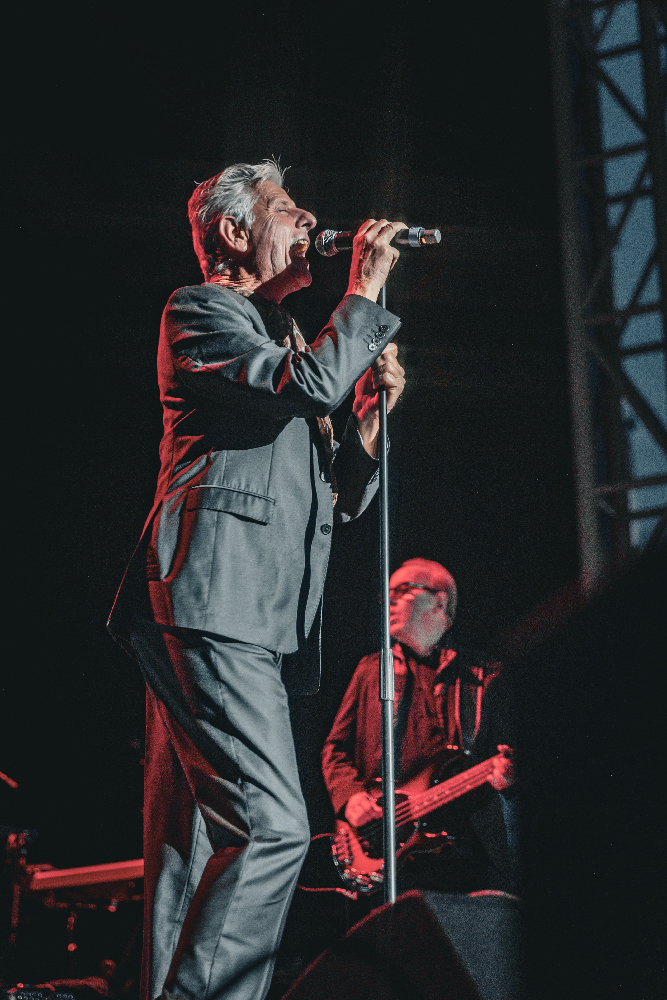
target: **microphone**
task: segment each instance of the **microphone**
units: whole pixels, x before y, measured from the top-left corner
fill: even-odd
[[[342,250],[348,250],[352,249],[355,233],[348,231],[336,231],[329,229],[321,231],[315,241],[315,247],[320,254],[329,257],[337,254]],[[441,240],[441,234],[439,229],[428,229],[418,226],[413,226],[401,231],[394,237],[394,242],[412,247],[421,247],[427,245],[439,244]]]

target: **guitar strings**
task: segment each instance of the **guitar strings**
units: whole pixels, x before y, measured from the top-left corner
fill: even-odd
[[[443,805],[481,784],[493,771],[492,759],[482,763],[450,779],[444,784],[424,793],[422,797],[400,803],[395,809],[395,821],[400,825],[411,820],[416,820],[438,806]],[[382,819],[372,820],[363,827],[364,832],[368,831],[371,835],[377,832],[382,826]],[[413,808],[420,808],[425,805],[428,807],[414,815]],[[478,781],[482,774],[484,774],[482,781]]]

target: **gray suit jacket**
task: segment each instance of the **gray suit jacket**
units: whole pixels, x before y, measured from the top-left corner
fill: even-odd
[[[163,316],[158,354],[158,371],[164,423],[160,472],[155,503],[119,590],[109,622],[111,633],[122,642],[143,621],[202,630],[288,654],[311,647],[310,664],[296,684],[304,689],[316,690],[319,673],[319,618],[334,521],[347,521],[362,513],[377,488],[378,462],[366,453],[352,417],[333,460],[339,498],[333,509],[329,465],[316,419],[334,410],[400,327],[398,318],[361,296],[346,296],[314,343],[306,351],[296,352],[277,343],[267,331],[272,307],[256,299],[256,303],[215,283],[181,288],[171,296]]]

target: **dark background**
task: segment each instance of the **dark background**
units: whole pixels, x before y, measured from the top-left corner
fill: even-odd
[[[442,246],[403,254],[388,284],[388,305],[404,322],[397,339],[410,384],[391,419],[392,568],[413,554],[438,559],[452,571],[461,588],[457,640],[496,653],[520,617],[573,577],[577,570],[546,15],[542,2],[445,4],[420,0],[404,5],[255,4],[242,10],[186,7],[151,18],[140,10],[103,14],[60,11],[16,22],[25,39],[5,86],[9,101],[6,247],[11,250],[4,291],[15,310],[5,330],[10,578],[10,612],[5,673],[9,736],[0,767],[20,783],[18,792],[1,787],[3,820],[38,830],[28,861],[70,866],[141,857],[143,691],[138,669],[104,632],[117,584],[153,499],[161,424],[154,360],[161,311],[173,288],[202,280],[190,242],[185,205],[194,185],[230,163],[280,155],[291,196],[318,216],[319,227],[348,228],[372,215],[443,227]],[[328,829],[331,819],[319,771],[319,750],[359,656],[377,647],[378,517],[376,503],[358,522],[336,528],[325,603],[323,685],[319,696],[294,701],[294,725],[314,833]],[[315,336],[345,291],[348,261],[310,254],[314,285],[286,302],[306,333]]]

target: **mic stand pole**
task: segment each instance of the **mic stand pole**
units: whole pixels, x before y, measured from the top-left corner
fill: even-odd
[[[381,612],[381,639],[379,669],[379,686],[381,709],[382,737],[382,796],[383,818],[384,900],[393,904],[396,899],[396,841],[394,755],[394,667],[390,633],[389,598],[389,545],[387,431],[387,390],[382,386],[379,393],[379,416],[380,420],[378,446],[379,458],[380,526]],[[381,290],[381,306],[386,309],[386,283]]]

